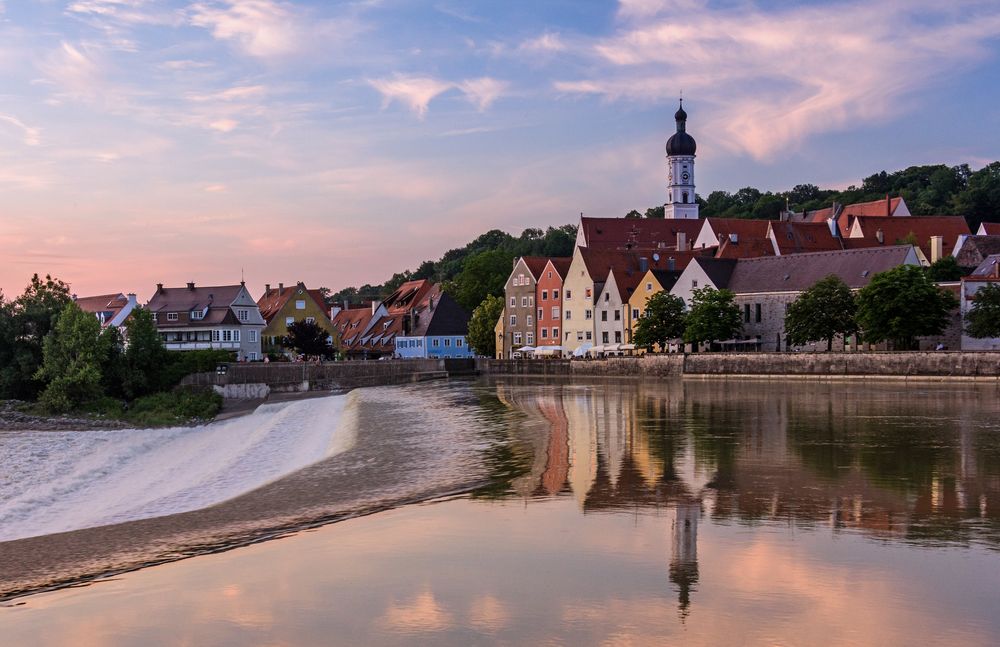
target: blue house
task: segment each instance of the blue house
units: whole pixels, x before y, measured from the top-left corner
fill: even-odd
[[[419,303],[408,312],[403,322],[403,331],[395,337],[395,356],[403,358],[467,358],[474,356],[468,345],[467,337],[469,314],[448,295],[443,293],[435,285]]]

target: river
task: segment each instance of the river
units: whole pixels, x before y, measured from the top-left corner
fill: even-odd
[[[350,394],[264,406],[252,415],[195,429],[0,434],[0,597],[0,644],[48,645],[665,644],[1000,644],[1000,392],[995,384],[749,380],[585,381],[511,379],[358,389]]]

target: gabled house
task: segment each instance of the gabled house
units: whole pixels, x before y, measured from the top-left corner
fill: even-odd
[[[548,347],[562,346],[562,321],[563,285],[572,257],[548,258],[547,263],[540,272],[536,282],[535,302],[537,306],[535,344],[536,348],[544,349]]]
[[[135,293],[124,294],[123,293],[111,294],[87,297],[72,296],[74,301],[81,310],[95,315],[103,328],[112,327],[121,327],[138,305]]]
[[[429,281],[422,279],[403,283],[396,291],[380,303],[372,305],[372,312],[364,328],[351,338],[351,343],[343,351],[348,357],[358,359],[376,359],[394,354],[396,350],[395,338],[406,332],[408,315],[414,310],[420,308],[428,296],[439,292],[438,288]]]
[[[978,230],[977,231],[977,235],[1000,235],[1000,223],[982,222]]]
[[[910,217],[911,215],[902,197],[891,198],[887,194],[884,199],[861,203],[857,203],[846,205],[835,203],[830,207],[822,209],[800,213],[783,213],[781,219],[785,221],[818,223],[829,222],[834,223],[840,236],[847,237],[857,217],[885,218]]]
[[[266,284],[264,294],[256,301],[261,314],[266,323],[263,333],[263,345],[266,350],[279,350],[284,337],[288,335],[288,326],[298,321],[304,321],[314,323],[327,332],[332,345],[336,331],[328,315],[323,296],[318,290],[309,290],[301,281],[287,289],[281,282],[273,290],[270,284]]]
[[[548,257],[530,257],[526,256],[514,259],[512,271],[505,284],[505,332],[503,348],[505,358],[511,358],[523,347],[534,347],[536,342],[536,288],[538,280],[548,263]]]
[[[145,307],[151,312],[167,350],[179,351],[209,349],[229,350],[236,353],[237,361],[253,361],[262,359],[261,336],[265,323],[256,303],[243,283],[237,285],[196,287],[193,281],[184,287],[168,288],[160,283]]]
[[[648,300],[654,295],[664,291],[670,291],[676,283],[682,272],[677,270],[672,271],[668,270],[650,269],[642,278],[629,299],[626,315],[627,339],[628,343],[632,343],[633,337],[638,321],[645,313]]]
[[[727,241],[737,244],[741,241],[754,239],[759,240],[767,237],[770,220],[707,217],[703,220],[701,228],[694,241],[694,248],[720,247]]]
[[[467,342],[469,315],[454,299],[435,286],[404,315],[402,331],[395,336],[395,356],[405,358],[466,358],[474,356]]]
[[[338,350],[346,356],[351,357],[351,350],[361,338],[361,334],[367,329],[378,305],[369,303],[353,307],[346,304],[343,308],[336,307],[331,309],[331,322],[335,332],[335,343]]]
[[[961,319],[963,323],[968,312],[973,309],[978,291],[989,284],[1000,284],[1000,254],[993,254],[984,259],[972,273],[961,280],[960,299],[960,307]],[[1000,350],[1000,338],[975,338],[970,336],[963,330],[961,336],[961,350]]]
[[[961,236],[953,255],[958,265],[965,268],[977,268],[988,257],[995,254],[1000,254],[1000,235],[974,235],[970,236]]]

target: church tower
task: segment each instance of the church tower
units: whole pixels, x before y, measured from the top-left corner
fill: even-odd
[[[696,145],[694,138],[686,132],[687,113],[683,110],[682,98],[680,106],[675,114],[676,126],[676,133],[669,138],[666,144],[666,149],[668,172],[668,199],[664,207],[665,219],[698,219],[699,209],[695,196],[694,168]]]

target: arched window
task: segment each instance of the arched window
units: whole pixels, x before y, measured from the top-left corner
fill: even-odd
[[[672,195],[672,191],[668,191],[668,202],[672,203],[673,202]]]
[[[682,202],[686,204],[688,201],[688,194],[685,190],[682,195]]]

